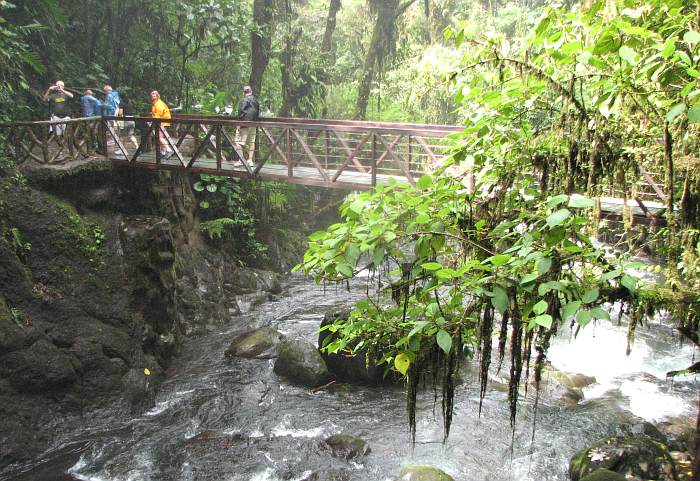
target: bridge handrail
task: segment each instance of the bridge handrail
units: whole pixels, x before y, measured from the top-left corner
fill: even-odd
[[[78,123],[88,121],[102,120],[102,116],[92,116],[90,117],[81,117],[58,120],[25,121],[7,122],[0,122],[0,128],[10,128],[18,126],[58,125],[65,124]]]

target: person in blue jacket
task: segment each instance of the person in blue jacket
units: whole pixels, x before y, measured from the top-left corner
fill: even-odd
[[[108,116],[116,116],[118,110],[120,106],[120,100],[118,92],[113,90],[111,86],[105,84],[103,91],[105,95],[105,99],[103,102],[103,115]],[[116,125],[116,121],[109,121],[113,126]]]
[[[100,100],[95,97],[91,89],[86,90],[84,95],[80,97],[80,100],[82,108],[82,116],[87,117],[97,116],[101,115],[102,103]]]

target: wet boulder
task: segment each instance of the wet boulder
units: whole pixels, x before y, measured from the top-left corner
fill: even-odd
[[[610,470],[606,469],[599,469],[581,479],[581,481],[628,481],[625,477],[620,474]]]
[[[351,459],[364,456],[370,453],[371,449],[366,441],[360,438],[351,435],[337,434],[325,439],[325,443],[331,450],[333,456],[348,460]]]
[[[236,357],[268,359],[276,357],[278,347],[284,336],[279,332],[269,327],[264,327],[254,330],[245,332],[236,337],[225,352],[226,358]]]
[[[286,339],[279,344],[278,351],[278,357],[274,365],[274,372],[279,375],[288,379],[293,383],[309,387],[314,387],[325,384],[331,380],[332,376],[328,369],[317,348],[312,344],[307,341]]]
[[[329,369],[339,381],[352,384],[369,385],[378,385],[384,383],[384,369],[380,367],[368,365],[367,352],[361,349],[356,355],[352,356],[340,353],[328,354],[320,352]],[[334,339],[336,335],[334,332],[322,328],[334,323],[338,319],[347,319],[349,315],[349,311],[340,311],[342,312],[327,313],[324,317],[321,326],[318,343],[319,349],[324,347]]]
[[[439,469],[430,466],[410,465],[403,468],[395,481],[454,481],[454,479],[443,471]]]
[[[547,403],[560,403],[568,405],[575,405],[584,398],[583,391],[576,384],[571,376],[548,363],[542,368],[539,393],[540,401]],[[535,395],[535,389],[528,390],[528,395]],[[531,381],[531,386],[535,386],[534,377]]]
[[[616,472],[630,479],[635,477],[647,480],[666,481],[673,481],[677,480],[675,465],[670,453],[665,445],[654,440],[647,436],[639,436],[635,437],[612,437],[599,440],[591,446],[580,451],[572,458],[569,468],[569,474],[572,481],[581,481],[596,470],[605,469]]]

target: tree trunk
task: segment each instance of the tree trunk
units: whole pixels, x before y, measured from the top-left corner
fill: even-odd
[[[332,40],[333,34],[336,27],[336,16],[341,7],[341,0],[331,0],[329,7],[323,39],[321,46],[321,53],[331,66],[334,62],[334,50]]]
[[[666,166],[665,191],[667,197],[666,200],[666,215],[669,226],[673,229],[674,221],[673,217],[674,203],[674,194],[673,190],[674,186],[673,155],[673,140],[667,123],[664,130],[664,158]]]
[[[261,90],[262,82],[264,73],[269,63],[271,50],[271,39],[273,31],[273,12],[274,0],[254,0],[253,13],[254,21],[257,28],[251,32],[251,70],[249,84],[252,88],[254,93],[258,95]]]
[[[377,13],[377,17],[374,26],[367,55],[365,61],[362,75],[358,89],[354,119],[365,120],[371,88],[378,68],[381,64],[388,51],[393,48],[393,40],[398,12],[399,6],[399,0],[384,0],[375,2]]]

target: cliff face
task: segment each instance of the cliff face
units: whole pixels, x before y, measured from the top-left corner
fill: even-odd
[[[225,253],[211,248],[202,238],[197,225],[196,202],[187,177],[175,174],[113,168],[109,165],[92,164],[73,171],[38,171],[23,177],[14,173],[0,178],[0,466],[32,459],[52,444],[55,434],[71,421],[107,405],[126,411],[140,411],[151,405],[154,387],[183,338],[226,321],[239,311],[239,294],[276,291],[280,287],[274,274],[244,270]]]

